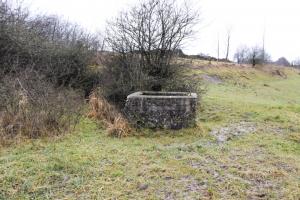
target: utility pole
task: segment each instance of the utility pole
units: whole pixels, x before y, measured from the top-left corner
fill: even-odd
[[[264,20],[264,24],[263,37],[263,46],[262,44],[263,52],[262,58],[263,60],[263,65],[265,62],[265,39],[266,25],[266,20]]]
[[[219,59],[220,47],[219,34],[218,32],[218,34],[218,38],[217,51],[217,60],[219,63]]]
[[[227,61],[228,59],[230,47],[231,33],[231,28],[228,28],[227,33],[227,45],[226,56],[225,57]]]

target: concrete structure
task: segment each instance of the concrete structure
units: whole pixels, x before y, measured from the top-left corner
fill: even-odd
[[[195,125],[196,110],[198,97],[196,93],[172,92],[137,92],[128,96],[125,108],[125,113],[131,122],[143,127],[154,128],[179,129],[189,127]]]

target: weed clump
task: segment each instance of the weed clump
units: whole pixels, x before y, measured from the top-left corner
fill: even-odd
[[[95,92],[93,92],[90,97],[89,101],[90,109],[88,116],[89,118],[93,118],[100,121],[104,123],[105,127],[107,128],[107,132],[109,136],[121,138],[121,137],[125,137],[129,136],[132,132],[132,128],[131,128],[129,123],[125,117],[119,112],[117,108],[108,102],[103,96],[99,95],[99,93]]]
[[[300,133],[293,133],[289,134],[288,138],[291,140],[300,144]]]
[[[50,83],[45,81],[34,73],[24,73],[21,75],[8,76],[0,82],[0,142],[3,144],[10,143],[15,138],[36,138],[46,136],[53,136],[61,134],[67,131],[71,128],[78,122],[81,112],[83,97],[73,90],[64,88],[56,88]]]

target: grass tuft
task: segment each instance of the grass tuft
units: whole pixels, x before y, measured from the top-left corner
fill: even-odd
[[[127,137],[132,133],[132,128],[131,128],[129,123],[121,113],[103,97],[94,92],[90,97],[90,111],[88,114],[88,118],[93,118],[103,122],[107,128],[107,132],[109,136],[118,137],[118,138]]]

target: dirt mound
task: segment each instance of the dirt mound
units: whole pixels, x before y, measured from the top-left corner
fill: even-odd
[[[278,69],[274,71],[272,71],[272,75],[275,76],[279,76],[286,79],[287,77],[287,76],[284,71]]]

